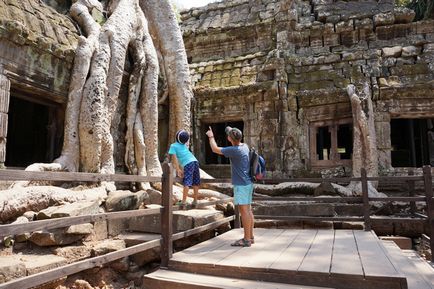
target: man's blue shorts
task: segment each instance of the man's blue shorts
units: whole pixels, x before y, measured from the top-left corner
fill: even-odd
[[[200,185],[200,177],[199,164],[196,160],[185,165],[184,169],[184,173],[183,184],[186,187],[196,186]]]
[[[234,185],[234,204],[237,205],[248,205],[252,203],[253,189],[253,184],[248,184],[250,185]]]

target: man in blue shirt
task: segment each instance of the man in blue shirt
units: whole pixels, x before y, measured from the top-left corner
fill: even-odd
[[[213,152],[229,158],[231,163],[231,178],[234,189],[234,204],[239,206],[244,232],[244,238],[240,239],[230,245],[235,246],[250,247],[254,240],[253,234],[254,218],[251,207],[253,191],[253,183],[249,171],[250,167],[249,152],[249,147],[245,144],[241,142],[242,138],[242,132],[236,128],[232,128],[228,126],[225,130],[228,141],[233,145],[226,147],[219,147],[217,146],[211,126],[206,133],[209,139],[211,148]]]

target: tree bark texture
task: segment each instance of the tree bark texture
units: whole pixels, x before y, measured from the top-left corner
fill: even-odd
[[[129,55],[133,63],[128,85],[128,93],[125,140],[126,144],[125,164],[130,174],[161,176],[162,171],[158,156],[158,87],[160,70],[166,82],[167,90],[162,92],[163,98],[168,94],[170,117],[170,126],[169,137],[173,138],[177,129],[190,129],[190,103],[193,96],[186,54],[181,32],[174,13],[168,0],[109,0],[107,6],[108,18],[101,26],[92,17],[92,10],[96,9],[102,12],[104,7],[98,0],[78,0],[71,6],[70,14],[82,29],[84,36],[80,36],[72,73],[65,119],[65,134],[61,156],[51,164],[33,164],[26,169],[35,171],[54,170],[77,171],[110,174],[115,172],[111,126],[117,106],[126,60]],[[140,184],[140,188],[146,188],[149,184]]]
[[[349,96],[352,109],[353,119],[353,145],[352,168],[352,173],[354,177],[361,177],[361,168],[365,168],[367,171],[368,177],[374,177],[378,176],[378,154],[376,146],[376,137],[373,108],[370,90],[368,85],[366,82],[364,86],[364,91],[362,95],[356,93],[356,89],[354,85],[350,84],[347,88],[347,92]],[[361,182],[351,182],[347,187],[357,194],[362,194]],[[377,183],[368,181],[369,196],[378,196],[378,193],[376,189]],[[366,103],[366,114],[365,112],[362,101]]]

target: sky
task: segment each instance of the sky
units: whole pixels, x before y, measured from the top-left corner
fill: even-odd
[[[208,3],[220,1],[222,0],[170,0],[175,3],[179,9],[188,9],[194,7],[199,7],[207,5]]]

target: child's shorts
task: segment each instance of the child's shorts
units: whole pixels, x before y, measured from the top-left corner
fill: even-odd
[[[195,161],[188,163],[184,168],[184,172],[183,185],[187,187],[196,186],[200,185],[200,178],[199,163],[196,161]]]
[[[234,204],[237,205],[248,205],[252,203],[253,189],[253,184],[248,184],[250,185],[234,185]]]

